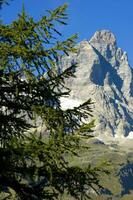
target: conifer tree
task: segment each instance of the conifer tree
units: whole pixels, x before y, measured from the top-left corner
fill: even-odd
[[[58,199],[60,195],[65,192],[77,199],[85,199],[89,198],[89,192],[96,189],[99,185],[98,174],[99,169],[88,167],[83,169],[78,166],[72,166],[69,160],[69,156],[76,155],[81,147],[79,133],[83,131],[91,132],[92,123],[88,124],[84,124],[81,120],[91,115],[91,110],[90,106],[92,102],[89,100],[80,106],[73,109],[62,110],[60,103],[60,97],[69,95],[70,91],[65,85],[65,80],[71,76],[74,76],[73,70],[78,66],[74,62],[70,67],[58,74],[59,57],[65,55],[69,55],[70,52],[76,52],[75,43],[76,35],[74,35],[64,41],[57,39],[62,35],[56,28],[57,23],[64,25],[66,24],[67,15],[65,11],[68,5],[63,5],[52,11],[50,10],[47,15],[42,17],[39,21],[35,21],[25,13],[24,8],[17,20],[8,25],[0,23],[0,186],[1,192],[8,196],[7,199],[33,200],[36,199],[40,200],[47,199]]]

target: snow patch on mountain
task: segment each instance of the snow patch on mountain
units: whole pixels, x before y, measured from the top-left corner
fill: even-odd
[[[72,108],[77,107],[83,103],[82,101],[74,99],[70,99],[67,97],[61,97],[60,100],[61,104],[61,108],[64,110],[69,109],[74,109]]]

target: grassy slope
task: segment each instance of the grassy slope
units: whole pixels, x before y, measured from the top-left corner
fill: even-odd
[[[70,158],[71,164],[74,165],[86,166],[90,163],[94,165],[95,166],[100,165],[104,168],[108,170],[110,173],[109,175],[102,173],[100,177],[100,181],[101,185],[108,189],[110,194],[108,195],[102,194],[104,195],[96,196],[95,194],[91,196],[93,200],[133,200],[133,191],[128,191],[129,194],[124,194],[122,197],[121,194],[123,190],[123,186],[121,182],[121,177],[120,179],[119,173],[123,167],[124,166],[128,165],[129,162],[133,164],[133,154],[131,150],[129,151],[125,148],[120,147],[116,145],[112,145],[112,147],[107,145],[101,144],[97,144],[96,140],[95,139],[91,139],[86,142],[86,144],[90,147],[88,150],[79,152],[80,156],[78,159]],[[61,198],[61,199],[66,200],[72,200],[72,198],[66,196],[66,195]],[[127,174],[122,172],[123,173],[123,177],[128,175]]]

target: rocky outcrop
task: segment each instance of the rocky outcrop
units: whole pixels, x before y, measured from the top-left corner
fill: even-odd
[[[77,62],[78,66],[75,72],[76,78],[71,78],[66,82],[67,86],[71,89],[71,93],[69,99],[72,99],[76,101],[82,102],[90,98],[95,102],[94,107],[94,117],[96,120],[95,135],[101,136],[126,137],[133,129],[133,78],[133,69],[129,66],[127,54],[122,49],[117,47],[116,37],[110,31],[104,30],[101,31],[97,31],[94,35],[89,41],[85,40],[81,42],[77,45],[78,52],[70,55],[61,59],[60,68],[62,70],[70,66],[72,62]]]

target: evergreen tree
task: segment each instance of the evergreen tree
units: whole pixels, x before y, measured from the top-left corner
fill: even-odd
[[[70,91],[65,86],[65,79],[74,76],[73,70],[78,66],[74,62],[70,67],[62,72],[58,74],[59,56],[67,55],[71,52],[76,52],[75,43],[76,35],[74,35],[64,41],[58,39],[61,34],[56,28],[57,23],[64,25],[66,24],[67,15],[65,11],[67,7],[65,4],[52,11],[50,10],[46,16],[42,17],[39,21],[35,21],[32,17],[27,16],[23,9],[17,20],[8,25],[0,23],[0,147],[0,184],[1,192],[9,195],[7,199],[41,200],[46,199],[58,199],[60,194],[67,193],[77,199],[89,198],[89,193],[91,189],[95,190],[99,186],[98,175],[99,169],[88,167],[83,169],[78,166],[72,166],[68,159],[72,155],[76,156],[81,146],[79,134],[84,131],[90,132],[93,122],[88,125],[83,123],[82,120],[92,114],[90,106],[92,102],[89,100],[80,106],[73,109],[61,110],[60,97],[69,95]]]

